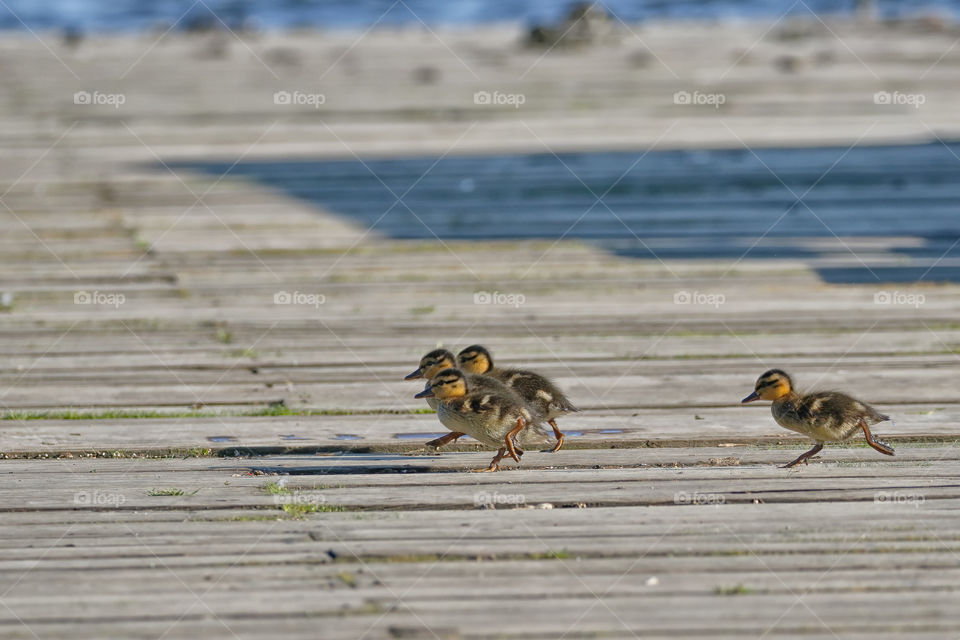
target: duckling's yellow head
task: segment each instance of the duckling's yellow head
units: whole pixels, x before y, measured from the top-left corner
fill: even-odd
[[[460,370],[453,368],[447,368],[440,372],[433,378],[430,381],[426,389],[415,396],[417,398],[423,398],[434,397],[440,400],[462,396],[467,393],[467,387],[464,375]]]
[[[453,354],[449,350],[443,349],[436,349],[431,351],[421,358],[419,366],[416,370],[405,376],[405,380],[417,379],[421,378],[432,379],[441,371],[448,368],[452,368],[456,366],[456,361]]]
[[[473,345],[462,350],[457,356],[459,365],[462,370],[471,374],[484,374],[493,368],[493,362],[491,354],[487,349],[480,345]]]
[[[792,380],[788,374],[781,370],[777,369],[773,369],[766,372],[757,379],[754,392],[742,400],[742,403],[747,403],[762,399],[765,400],[776,400],[790,393],[793,389],[793,385]]]

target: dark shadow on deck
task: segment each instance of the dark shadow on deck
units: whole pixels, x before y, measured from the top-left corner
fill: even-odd
[[[637,152],[616,152],[444,157],[424,157],[354,161],[290,161],[231,163],[178,163],[175,167],[248,178],[346,217],[387,237],[406,239],[581,239],[628,257],[671,259],[799,259],[809,262],[825,281],[833,283],[960,281],[960,143],[917,145],[798,149]]]

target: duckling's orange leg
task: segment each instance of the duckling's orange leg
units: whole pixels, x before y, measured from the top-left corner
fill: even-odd
[[[432,447],[439,448],[451,442],[455,442],[465,434],[460,432],[452,432],[439,438],[427,442],[426,445]]]
[[[894,456],[895,454],[894,449],[887,443],[874,437],[871,433],[867,424],[863,421],[861,421],[860,425],[864,432],[865,438],[868,444],[877,451],[886,455]]]
[[[513,459],[519,464],[520,460],[513,442],[513,439],[526,425],[524,418],[518,418],[516,427],[507,434],[505,438],[506,444],[506,448]]]
[[[552,450],[552,452],[556,452],[560,450],[564,442],[564,435],[559,429],[554,419],[550,419],[548,422],[551,426],[554,432],[557,441],[555,446]]]
[[[823,446],[823,442],[818,441],[813,448],[801,455],[796,459],[780,468],[790,468],[802,462],[808,465],[808,459],[814,456],[822,450]]]
[[[506,448],[500,448],[495,456],[491,462],[489,468],[476,470],[476,472],[493,472],[500,471],[499,461],[502,460],[506,452]]]

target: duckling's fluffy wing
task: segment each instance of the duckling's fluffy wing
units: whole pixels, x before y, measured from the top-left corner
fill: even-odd
[[[869,425],[889,420],[889,416],[882,414],[868,404],[841,392],[831,391],[822,391],[809,394],[803,397],[797,407],[797,413],[802,420],[819,420],[832,423],[828,426],[834,426],[838,427],[842,425],[857,426],[862,419]]]
[[[492,394],[510,403],[518,405],[525,409],[524,419],[531,424],[539,424],[546,419],[539,407],[532,405],[515,390],[507,386],[498,379],[487,375],[468,375],[467,379],[468,389],[477,393]]]
[[[547,419],[558,416],[567,412],[575,412],[580,411],[551,380],[545,376],[529,370],[519,369],[504,369],[499,372],[499,378],[508,386],[513,389]]]

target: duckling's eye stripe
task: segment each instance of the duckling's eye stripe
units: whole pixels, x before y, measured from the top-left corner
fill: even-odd
[[[472,355],[460,355],[461,361],[471,361],[476,359],[479,355],[480,354],[474,354]]]

